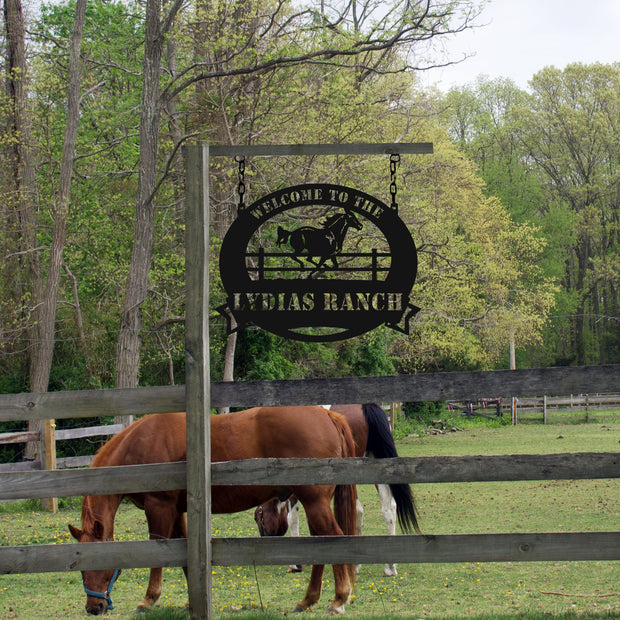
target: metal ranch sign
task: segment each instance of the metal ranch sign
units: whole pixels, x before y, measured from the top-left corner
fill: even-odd
[[[322,184],[306,184],[281,189],[259,199],[246,208],[240,208],[238,215],[225,236],[220,252],[220,272],[228,303],[217,309],[227,318],[230,332],[233,316],[239,329],[251,323],[286,338],[307,341],[329,341],[349,338],[371,330],[383,324],[405,333],[409,331],[409,320],[419,310],[409,301],[417,270],[417,252],[409,231],[398,215],[395,201],[391,207],[374,197],[350,187]]]

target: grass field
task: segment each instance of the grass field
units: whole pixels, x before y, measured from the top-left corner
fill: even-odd
[[[398,577],[382,577],[382,565],[362,566],[352,602],[346,615],[360,619],[400,617],[417,618],[453,618],[541,620],[545,618],[620,618],[620,562],[548,562],[520,563],[400,564]],[[620,479],[611,480],[414,485],[424,533],[455,533],[599,531],[617,530],[620,523]],[[405,437],[397,442],[401,456],[577,452],[582,451],[617,452],[620,448],[620,423],[610,422],[585,425],[526,425],[514,427],[463,421],[464,431],[435,436]],[[305,591],[309,569],[300,574],[288,574],[285,567],[258,566],[254,567],[213,567],[214,618],[271,620],[289,614]],[[0,619],[76,619],[85,617],[80,573],[0,575]],[[66,523],[79,524],[79,499],[62,500],[63,509],[55,515],[39,511],[35,502],[0,504],[0,545],[59,544],[70,542]],[[164,591],[157,610],[146,615],[147,620],[186,620],[187,589],[182,569],[169,569],[164,572]],[[113,592],[115,609],[105,617],[129,619],[147,586],[148,569],[124,570]],[[251,512],[213,516],[214,536],[257,536]],[[143,513],[128,505],[123,505],[117,519],[116,540],[145,539],[146,523]],[[377,495],[372,486],[359,487],[365,510],[365,534],[385,533]],[[334,587],[330,568],[325,573],[323,598],[312,615],[323,616]]]

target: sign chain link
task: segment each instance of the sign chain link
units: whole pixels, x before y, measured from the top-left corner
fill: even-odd
[[[238,197],[239,195],[238,212],[243,211],[246,207],[244,199],[246,189],[245,180],[245,156],[235,156],[235,160],[238,164]]]
[[[400,161],[400,154],[390,154],[390,192],[392,200],[391,202],[391,206],[394,211],[398,212],[398,205],[396,201],[397,188],[396,181],[396,177],[397,165]]]

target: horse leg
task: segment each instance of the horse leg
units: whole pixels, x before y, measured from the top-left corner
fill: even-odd
[[[396,503],[390,490],[389,485],[380,484],[376,485],[381,504],[382,512],[384,518],[387,526],[388,535],[394,536],[396,533]],[[383,576],[397,576],[397,571],[396,564],[385,563]]]
[[[363,535],[363,521],[364,511],[363,506],[358,496],[356,499],[356,510],[357,518],[356,535],[361,536]],[[362,564],[358,564],[355,568],[355,574],[358,575]]]
[[[185,514],[182,512],[177,512],[177,515],[173,527],[171,538],[187,538],[187,528]],[[188,570],[187,566],[183,566],[183,570],[185,574],[187,581],[188,574]]]
[[[183,512],[179,511],[175,520],[171,537],[174,538],[187,538],[187,531],[186,518]],[[188,566],[182,566],[186,579],[186,583],[188,579]],[[189,600],[186,605],[187,609],[189,606]]]
[[[318,496],[314,495],[310,501],[299,498],[304,505],[311,535],[342,535],[343,533],[334,516],[330,506],[330,498],[323,494]],[[352,590],[348,566],[343,564],[334,564],[333,569],[335,588],[335,598],[331,601],[328,609],[328,613],[344,613],[345,606],[349,601]],[[324,565],[313,565],[309,584],[304,599],[296,606],[295,611],[304,611],[311,608],[320,598]]]
[[[144,508],[147,520],[149,531],[149,538],[152,540],[158,540],[171,538],[177,517],[177,509],[175,504],[168,500],[150,496],[146,496],[144,504]],[[141,611],[150,610],[160,597],[162,589],[162,577],[163,569],[160,567],[152,567],[150,571],[149,583],[144,597],[137,607],[137,611]]]
[[[289,529],[292,537],[299,537],[299,506],[297,501],[292,507],[291,505],[291,501],[287,500],[288,511],[287,512],[287,518]],[[289,573],[302,572],[302,565],[289,565],[288,571]]]
[[[324,571],[324,565],[312,565],[310,580],[309,582],[304,599],[297,604],[293,612],[303,612],[311,609],[313,605],[317,603],[320,598],[322,585],[322,579]]]

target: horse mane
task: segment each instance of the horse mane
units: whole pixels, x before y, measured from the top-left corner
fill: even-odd
[[[134,433],[142,424],[146,420],[150,417],[148,415],[140,418],[107,441],[104,445],[99,448],[95,455],[91,464],[91,467],[100,467],[110,465],[116,450],[127,440],[128,436]],[[121,465],[124,463],[114,462],[113,465]]]
[[[136,422],[115,435],[98,449],[91,463],[90,467],[104,467],[110,464],[117,449],[141,422],[142,418]],[[110,496],[93,496],[85,495],[82,499],[81,517],[83,530],[89,530],[93,528],[96,521],[103,522],[105,518],[100,509],[98,510],[93,507],[93,503],[109,501]]]
[[[112,454],[116,449],[118,444],[119,444],[123,441],[129,427],[128,427],[119,433],[115,435],[98,449],[91,463],[90,467],[99,467],[106,466],[109,462]]]
[[[92,508],[91,503],[92,496],[85,496],[82,498],[81,515],[81,521],[83,530],[92,529],[94,522],[97,518],[97,515]]]
[[[325,227],[330,225],[335,221],[343,217],[343,213],[334,213],[336,214],[328,215],[320,222],[321,226]]]

